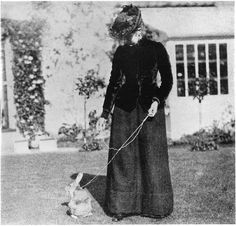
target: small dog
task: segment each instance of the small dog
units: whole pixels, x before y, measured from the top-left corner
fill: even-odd
[[[85,217],[90,216],[92,215],[92,211],[91,198],[87,190],[81,188],[80,184],[79,184],[83,176],[83,173],[79,172],[77,176],[75,180],[76,181],[74,181],[65,187],[66,192],[69,194],[71,199],[69,203],[68,202],[69,212],[70,216],[76,219],[80,216]]]

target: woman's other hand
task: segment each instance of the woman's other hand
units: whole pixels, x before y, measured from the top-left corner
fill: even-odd
[[[99,131],[103,131],[105,129],[105,125],[106,119],[105,119],[102,117],[100,117],[97,122],[96,127],[97,130]]]
[[[148,116],[150,117],[154,117],[157,112],[158,106],[158,102],[156,101],[154,101],[151,106],[149,110],[148,111]]]

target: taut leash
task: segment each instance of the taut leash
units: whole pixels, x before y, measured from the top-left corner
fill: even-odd
[[[94,181],[99,175],[112,161],[121,150],[126,147],[135,140],[142,128],[144,123],[147,119],[149,116],[147,115],[143,120],[141,123],[135,130],[121,146],[121,147],[117,149],[115,148],[111,148],[107,147],[110,148],[107,150],[117,150],[117,151],[114,155],[102,169],[88,182],[84,185],[80,187],[83,188],[85,187]],[[132,137],[137,131],[137,133],[132,139]]]

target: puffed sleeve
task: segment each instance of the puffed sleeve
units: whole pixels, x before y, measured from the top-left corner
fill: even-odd
[[[156,87],[156,90],[153,100],[157,100],[160,103],[164,102],[165,100],[168,96],[172,88],[173,82],[173,78],[171,68],[170,59],[169,61],[169,56],[163,44],[159,42],[156,43],[157,53],[157,59],[158,69],[160,73],[161,79],[161,85],[160,87]]]
[[[122,83],[122,74],[120,66],[120,55],[121,47],[119,46],[116,51],[113,58],[112,64],[112,68],[108,86],[106,92],[105,98],[103,106],[103,111],[101,117],[107,119],[109,115],[114,104],[115,99],[119,89],[121,87]]]

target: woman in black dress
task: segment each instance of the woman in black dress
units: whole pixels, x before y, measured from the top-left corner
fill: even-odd
[[[169,169],[165,118],[164,109],[165,101],[172,87],[173,82],[170,62],[168,54],[165,48],[160,42],[156,42],[148,39],[143,34],[143,24],[140,10],[134,6],[130,5],[124,7],[117,17],[111,28],[111,35],[116,38],[126,40],[124,45],[118,47],[114,55],[110,80],[107,89],[103,106],[103,112],[98,122],[98,129],[102,128],[113,107],[110,143],[111,148],[119,148],[139,125],[148,114],[150,116],[144,124],[137,138],[129,145],[120,151],[108,166],[107,173],[107,183],[105,203],[106,209],[113,216],[113,221],[120,221],[124,216],[137,215],[159,218],[169,215],[173,210],[173,194]],[[117,151],[110,148],[108,161],[112,158]],[[161,84],[159,88],[157,82],[157,74],[159,70],[161,77]]]

